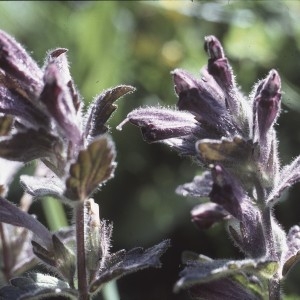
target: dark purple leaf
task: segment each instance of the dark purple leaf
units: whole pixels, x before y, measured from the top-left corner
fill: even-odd
[[[283,265],[282,274],[284,276],[286,276],[289,271],[300,261],[300,228],[298,225],[294,225],[296,226],[291,227],[288,233],[287,238],[287,246],[285,250],[282,254]]]
[[[38,242],[32,241],[32,245],[34,253],[40,260],[48,266],[55,268],[56,273],[66,280],[68,283],[72,283],[74,279],[76,268],[76,261],[74,252],[71,250],[64,239],[60,239],[57,234],[52,234],[52,241],[53,247],[47,249],[40,245]],[[73,231],[73,239],[75,239],[75,234]]]
[[[100,271],[98,276],[94,282],[92,282],[89,289],[91,293],[94,293],[102,288],[104,284],[114,279],[117,279],[125,275],[147,268],[152,267],[159,268],[161,265],[160,260],[160,256],[164,254],[166,250],[170,247],[170,240],[166,240],[158,244],[145,250],[141,248],[135,248],[120,256],[118,261],[117,259],[114,264],[109,266],[108,268]]]
[[[19,118],[24,122],[30,127],[34,126],[36,128],[44,127],[45,128],[49,128],[50,121],[48,116],[40,109],[30,101],[14,91],[5,86],[0,85],[0,99],[1,97],[0,106],[0,112],[1,112],[7,115],[12,115]]]
[[[111,89],[106,90],[99,95],[90,106],[89,114],[87,119],[86,128],[86,136],[89,138],[93,138],[97,136],[105,133],[108,129],[105,124],[109,118],[118,106],[113,103],[121,97],[127,94],[134,92],[135,88],[131,86],[124,85],[120,85]]]
[[[222,167],[217,164],[212,170],[213,184],[212,189],[209,196],[210,196],[211,201],[220,205],[233,216],[239,220],[242,220],[243,214],[242,207],[242,203],[246,201],[250,201],[247,196],[246,193],[241,186],[241,184],[238,180]]]
[[[193,287],[189,290],[191,298],[196,300],[198,299],[221,300],[264,300],[263,296],[257,293],[257,290],[262,287],[256,281],[255,288],[252,293],[248,287],[244,287],[237,281],[230,277],[224,278],[197,285]],[[240,276],[246,277],[244,274]]]
[[[12,225],[26,228],[34,233],[38,238],[40,243],[47,248],[52,248],[52,240],[51,235],[47,228],[34,218],[27,213],[22,211],[14,205],[8,201],[1,197],[0,198],[0,222],[6,223]]]
[[[5,223],[0,223],[1,237],[1,244],[2,262],[3,266],[1,272],[6,273],[6,277],[9,273],[10,278],[17,276],[33,268],[38,262],[37,258],[34,255],[32,250],[31,241],[33,237],[33,233],[26,228],[18,227]]]
[[[38,96],[42,89],[43,84],[42,79],[42,72],[35,62],[27,53],[23,47],[13,38],[3,31],[0,31],[0,67],[10,79],[14,86],[15,91],[17,91],[23,96],[32,101],[36,100]]]
[[[4,139],[0,141],[0,157],[10,160],[16,161],[27,162],[40,158],[49,157],[54,161],[58,158],[54,155],[61,152],[56,150],[61,148],[62,146],[60,141],[56,137],[41,129],[37,131],[29,128],[26,132],[20,132],[15,134],[8,139]]]

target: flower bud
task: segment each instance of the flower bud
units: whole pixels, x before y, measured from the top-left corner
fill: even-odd
[[[193,208],[191,212],[191,217],[192,221],[197,227],[197,228],[201,230],[210,228],[213,224],[220,221],[225,219],[228,215],[228,214],[225,209],[223,209],[220,205],[213,203],[209,202],[207,203],[201,204]]]
[[[280,89],[281,87],[281,82],[280,77],[277,71],[273,69],[269,73],[267,77],[257,86],[257,88],[253,104],[254,116],[257,120],[257,125],[255,121],[253,126],[257,126],[260,140],[264,140],[268,131],[276,121],[280,111],[281,95]]]

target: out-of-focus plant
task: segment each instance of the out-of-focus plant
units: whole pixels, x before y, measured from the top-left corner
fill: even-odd
[[[175,286],[175,290],[188,289],[193,299],[281,299],[280,286],[289,271],[299,259],[299,226],[294,226],[286,233],[274,217],[273,210],[283,191],[300,180],[300,156],[289,165],[282,167],[279,162],[277,147],[278,141],[274,127],[280,112],[281,96],[281,82],[278,72],[273,68],[266,77],[255,85],[249,97],[245,97],[236,85],[233,73],[219,41],[213,36],[206,36],[205,41],[205,49],[209,57],[207,66],[202,69],[200,78],[196,78],[184,70],[178,69],[172,71],[176,94],[179,98],[176,109],[157,107],[139,108],[129,113],[125,121],[121,123],[119,129],[128,121],[141,129],[144,140],[148,142],[162,142],[179,152],[180,155],[189,156],[202,168],[206,169],[201,176],[196,176],[192,182],[179,186],[176,190],[178,194],[203,199],[201,203],[191,211],[191,218],[198,228],[205,229],[220,221],[225,221],[230,238],[246,257],[242,260],[222,259],[217,260],[190,252],[183,253],[183,261],[186,265]]]
[[[110,281],[130,273],[149,267],[160,267],[159,257],[166,251],[170,241],[165,241],[146,250],[135,248],[129,251],[121,250],[115,253],[110,253],[112,224],[99,218],[99,207],[91,197],[105,182],[113,177],[116,165],[114,144],[107,133],[108,128],[105,124],[116,108],[115,100],[135,90],[132,86],[121,85],[105,91],[95,98],[87,111],[83,113],[82,100],[70,75],[66,54],[67,50],[60,48],[49,52],[43,68],[39,68],[19,43],[3,31],[0,31],[0,152],[2,171],[10,174],[1,183],[0,212],[0,249],[2,253],[0,279],[3,286],[0,290],[0,299],[92,299]],[[27,212],[29,205],[24,200],[19,208],[4,198],[12,177],[22,164],[39,159],[36,176],[21,175],[21,183],[26,193],[35,198],[47,196],[55,197],[72,208],[74,225],[67,228],[62,228],[56,232],[51,232],[35,218]],[[34,272],[22,275],[40,262],[49,270],[49,274]],[[9,166],[7,160],[21,162]]]

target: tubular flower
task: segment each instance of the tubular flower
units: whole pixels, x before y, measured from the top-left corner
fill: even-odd
[[[192,182],[181,185],[175,190],[180,195],[198,198],[202,201],[191,211],[191,220],[200,229],[206,229],[221,221],[226,223],[228,232],[234,243],[245,254],[245,260],[238,261],[228,260],[216,260],[200,255],[188,253],[183,255],[186,268],[180,273],[181,279],[175,284],[175,291],[185,288],[189,289],[193,298],[200,299],[208,297],[212,299],[265,299],[268,293],[271,299],[279,299],[280,293],[279,282],[299,259],[299,226],[293,226],[287,235],[278,224],[272,213],[272,208],[277,202],[284,190],[300,180],[300,160],[298,156],[289,166],[281,167],[279,162],[277,148],[278,141],[274,127],[279,116],[281,103],[281,80],[277,70],[271,70],[266,77],[257,83],[248,97],[244,96],[237,85],[232,70],[221,44],[215,36],[207,36],[204,47],[209,57],[207,65],[202,68],[200,77],[196,77],[181,69],[175,69],[172,73],[176,95],[178,99],[177,104],[173,109],[158,107],[139,108],[129,113],[124,123],[129,122],[139,127],[145,140],[150,143],[159,142],[169,145],[180,154],[189,156],[206,170],[201,175],[197,175]]]

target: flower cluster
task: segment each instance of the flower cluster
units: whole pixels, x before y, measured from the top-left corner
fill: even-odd
[[[122,85],[107,90],[96,97],[85,114],[83,112],[83,102],[71,78],[65,49],[61,48],[50,51],[46,58],[44,66],[40,68],[19,43],[3,31],[0,32],[0,158],[25,163],[39,158],[39,165],[35,176],[21,175],[21,184],[26,192],[34,198],[49,196],[55,197],[73,208],[75,225],[52,233],[32,216],[9,202],[0,196],[0,223],[0,236],[2,257],[1,284],[9,282],[11,284],[0,289],[0,299],[78,299],[86,300],[90,299],[101,290],[105,283],[124,275],[144,268],[160,266],[159,258],[169,246],[169,241],[165,241],[145,251],[139,247],[128,251],[122,250],[115,253],[110,253],[110,242],[113,226],[99,218],[99,206],[90,198],[94,192],[113,176],[116,165],[114,143],[106,133],[108,129],[106,122],[117,107],[114,103],[118,98],[134,91],[134,87]],[[14,277],[28,270],[40,261],[57,276],[34,273],[26,277]],[[8,182],[1,182],[1,195],[5,196]]]
[[[181,279],[176,283],[175,290],[189,288],[193,297],[201,299],[263,299],[269,295],[270,299],[280,299],[280,282],[299,258],[299,226],[293,226],[287,235],[281,228],[272,213],[272,208],[278,201],[283,190],[300,180],[300,156],[289,165],[281,168],[278,157],[276,133],[274,127],[280,112],[281,98],[281,81],[278,72],[274,69],[262,80],[257,83],[249,97],[245,97],[238,88],[231,67],[217,38],[209,35],[205,39],[205,49],[209,57],[207,65],[202,69],[200,78],[196,78],[184,70],[176,69],[172,73],[178,100],[176,109],[157,107],[139,108],[129,113],[126,119],[120,126],[129,121],[141,129],[144,140],[148,142],[163,142],[181,154],[189,156],[206,170],[192,181],[177,188],[177,193],[186,196],[197,197],[203,201],[191,211],[192,221],[201,229],[209,228],[218,221],[226,221],[228,232],[234,243],[245,255],[245,259],[237,261],[229,260],[216,260],[200,255],[185,253],[183,259],[187,266],[181,273]]]

